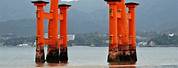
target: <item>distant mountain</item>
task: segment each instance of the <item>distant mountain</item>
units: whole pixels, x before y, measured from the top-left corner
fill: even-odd
[[[172,1],[167,0],[163,1],[164,0],[133,0],[139,2],[140,4],[137,9],[137,31],[146,31],[165,32],[174,32],[178,33],[177,29],[178,29],[178,4],[178,0],[170,0]],[[76,2],[69,3],[73,6],[69,9],[68,22],[68,27],[69,33],[83,33],[96,32],[107,33],[108,31],[108,10],[107,3],[102,0],[80,0]],[[0,1],[0,10],[1,8],[0,15],[0,33],[9,33],[13,32],[14,33],[21,34],[25,33],[28,34],[35,34],[35,8],[32,3],[28,0],[4,0]],[[49,4],[47,8],[46,6],[46,10],[47,12],[49,8]],[[45,25],[46,25],[47,28],[47,22]]]
[[[177,29],[178,29],[178,7],[175,6],[178,6],[177,1],[178,3],[178,0],[165,1],[161,0],[139,0],[140,4],[137,11],[137,29],[140,31],[151,31],[164,32],[166,31],[167,33],[167,30],[172,29],[171,31],[173,31]]]
[[[1,22],[0,23],[0,34],[13,33],[13,34],[24,35],[34,35],[36,30],[35,27],[36,29],[35,24],[36,24],[34,19],[21,19],[19,20],[12,20]]]

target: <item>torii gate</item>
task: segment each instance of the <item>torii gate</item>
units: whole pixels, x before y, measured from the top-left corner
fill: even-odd
[[[109,45],[109,49],[108,62],[111,64],[135,64],[137,60],[136,51],[136,38],[135,21],[135,7],[139,4],[134,2],[126,3],[125,5],[125,0],[105,0],[109,5],[109,38],[110,40]],[[127,14],[126,8],[127,6],[129,10]]]
[[[37,5],[37,41],[36,56],[36,60],[35,58],[36,63],[43,63],[45,62],[44,45],[48,45],[48,51],[47,55],[46,60],[48,63],[59,63],[59,60],[62,63],[67,63],[68,59],[67,48],[67,10],[70,6],[71,5],[63,4],[58,5],[58,0],[51,0],[50,4],[50,12],[48,13],[44,11],[44,6],[47,6],[45,5],[49,3],[44,1],[39,0],[41,1],[32,1],[32,4],[33,2],[36,7]],[[48,38],[44,38],[44,19],[48,19],[49,20],[48,31]],[[60,20],[60,37],[58,37],[58,23]],[[60,50],[60,55],[59,52],[59,48]],[[60,9],[60,14],[59,12]]]
[[[57,63],[61,62],[62,63],[66,63],[68,62],[67,43],[67,10],[70,6],[71,5],[63,4],[58,5],[58,0],[50,0],[50,12],[48,13],[44,11],[44,8],[49,2],[39,0],[37,1],[32,1],[37,8],[37,33],[37,37],[36,56],[35,61],[37,64],[40,63],[44,63],[45,61],[44,45],[48,45],[48,51],[47,55],[46,60],[48,63]],[[105,0],[109,5],[109,40],[110,38],[109,47],[108,62],[111,64],[135,64],[137,60],[136,53],[136,39],[135,20],[135,8],[138,4],[133,2],[125,4],[125,0]],[[48,19],[49,20],[48,31],[48,38],[44,38],[44,19]],[[60,20],[60,37],[58,37],[58,23]],[[129,9],[128,14],[126,11],[126,5]],[[60,9],[60,14],[59,12]],[[60,49],[60,54],[59,52]]]

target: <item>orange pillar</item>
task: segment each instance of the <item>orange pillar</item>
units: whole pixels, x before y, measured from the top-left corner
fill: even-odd
[[[56,47],[56,45],[58,38],[58,16],[59,18],[58,11],[59,13],[58,8],[58,0],[51,0],[50,3],[50,15],[53,17],[49,19],[48,29],[48,33],[49,43],[50,47]]]
[[[67,63],[68,61],[67,48],[67,10],[71,5],[64,4],[60,4],[59,6],[60,12],[60,19],[59,17],[60,21],[60,37],[62,40],[62,44],[60,46],[60,61],[63,63]]]
[[[36,49],[36,53],[35,62],[38,63],[44,63],[45,61],[44,46],[45,42],[44,37],[44,5],[45,7],[48,2],[42,1],[32,1],[32,4],[33,2],[36,7],[37,5],[37,13],[36,11],[37,17],[37,33],[36,31],[37,35],[36,40],[37,38],[36,42],[37,44]]]
[[[109,5],[109,42],[110,40],[109,45],[109,51],[108,58],[108,62],[115,62],[117,59],[118,43],[117,28],[117,2],[118,2],[120,1],[112,0],[105,0]]]
[[[59,54],[58,39],[58,16],[59,18],[58,11],[59,13],[58,6],[58,0],[50,0],[50,13],[49,13],[51,17],[49,20],[48,29],[48,39],[49,37],[48,46],[48,53],[46,59],[47,62],[50,63],[59,63]]]
[[[120,0],[117,4],[117,8],[118,12],[117,10],[118,14],[117,17],[117,21],[118,25],[117,23],[118,27],[117,26],[118,34],[118,59],[116,60],[118,60],[117,64],[130,64],[131,63],[130,56],[131,58],[130,53],[129,47],[130,49],[129,44],[129,26],[127,14],[126,9],[125,0]]]
[[[127,32],[129,32],[127,15],[126,11],[125,0],[119,0],[121,1],[117,3],[117,11],[118,13],[117,18],[118,20],[117,21],[118,25],[117,23],[118,27],[117,26],[118,34],[118,44],[119,50],[128,50],[129,48],[128,44],[129,46],[129,36],[128,38],[129,33]]]
[[[118,2],[117,5],[117,29],[118,33],[117,31],[118,35],[117,33],[118,37],[118,46],[121,45],[123,45],[123,41],[122,41],[124,29],[123,27],[122,18],[121,19],[122,15],[121,17],[122,12],[121,14],[122,9],[121,6],[121,2]]]
[[[119,4],[118,5],[118,10],[120,11],[121,15],[121,20],[120,18],[121,22],[118,23],[120,23],[120,27],[122,30],[121,31],[121,35],[119,35],[119,37],[122,41],[121,40],[121,45],[126,46],[130,45],[129,44],[129,30],[128,25],[129,27],[127,15],[126,11],[125,0],[121,0]],[[119,31],[119,30],[118,29],[118,31]]]
[[[130,40],[130,44],[134,49],[136,46],[136,30],[135,23],[136,25],[135,20],[135,7],[139,4],[135,3],[126,3],[126,4],[129,9],[129,18],[130,16],[129,21],[129,32]]]
[[[117,13],[117,7],[116,3],[112,2],[109,2],[110,9],[109,13],[110,11],[110,15],[109,26],[109,34],[110,42],[109,46],[111,50],[116,48],[117,46],[118,41],[116,40],[118,40],[117,37],[117,17],[116,19]]]
[[[129,35],[130,39],[129,37],[129,43],[131,47],[130,48],[131,53],[132,57],[133,62],[134,61],[137,61],[136,50],[136,30],[135,23],[136,25],[135,20],[135,9],[138,4],[139,3],[129,2],[131,3],[126,3],[126,5],[129,9],[128,14],[129,12]]]

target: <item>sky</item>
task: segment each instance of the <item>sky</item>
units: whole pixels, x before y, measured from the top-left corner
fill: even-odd
[[[178,23],[177,25],[178,19],[177,21],[178,16],[177,11],[178,13],[178,7],[175,6],[178,6],[178,0],[165,1],[159,0],[127,0],[127,2],[134,1],[139,2],[140,5],[137,8],[137,24],[138,30],[145,31],[149,31],[147,30],[153,31],[157,30],[158,31],[163,30],[174,29],[178,27]],[[68,3],[72,5],[71,8],[69,10],[69,20],[71,20],[71,22],[69,21],[70,24],[68,25],[82,24],[83,28],[89,28],[90,26],[87,27],[88,24],[89,24],[93,27],[103,27],[99,29],[98,30],[106,28],[108,24],[107,19],[107,3],[103,0],[78,0],[78,2],[70,2]],[[36,13],[35,9],[36,7],[30,2],[33,0],[1,0],[0,3],[0,22],[4,21],[15,20],[28,19],[35,18],[35,13]],[[46,11],[49,11],[49,4],[45,7]],[[76,30],[80,31],[81,28],[73,27],[73,29],[76,28]],[[75,20],[79,20],[80,16],[84,21],[77,21]],[[161,26],[165,26],[165,27],[160,29]],[[44,0],[49,2],[51,0]],[[92,23],[89,23],[90,21]],[[152,26],[152,28],[149,27]],[[93,30],[95,29],[90,29]],[[86,23],[87,25],[85,25]],[[32,24],[31,26],[33,26]],[[75,21],[77,22],[74,22]],[[73,24],[74,23],[76,24]],[[178,30],[177,31],[178,33]]]

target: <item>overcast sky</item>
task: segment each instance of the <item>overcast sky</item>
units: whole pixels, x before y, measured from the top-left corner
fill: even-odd
[[[172,1],[164,0],[133,0],[139,2],[140,4],[137,8],[137,27],[141,29],[154,30],[158,29],[159,30],[161,26],[164,26],[168,28],[175,27],[177,27],[178,23],[177,25],[178,19],[177,21],[178,15],[178,4],[178,0],[170,0]],[[31,0],[0,0],[0,21],[14,20],[23,19],[35,18],[35,7],[31,2]],[[104,19],[107,18],[107,10],[108,10],[107,6],[108,6],[106,2],[103,0],[78,0],[78,2],[68,2],[72,5],[70,9],[69,13],[72,17],[73,18],[77,16],[80,16],[81,13],[83,13],[82,16],[86,16],[84,18],[96,16],[93,18],[97,19],[92,21],[94,22],[102,22],[102,20],[100,21],[95,21],[103,18],[99,17],[105,14],[105,18]],[[49,9],[49,5],[48,3],[48,7],[44,7],[47,9],[45,10]],[[134,1],[132,0],[127,0],[127,2],[130,1]],[[99,25],[103,25],[103,23],[101,24],[97,24]],[[152,26],[152,28],[148,27],[151,26]],[[103,21],[106,22],[107,25],[107,21]],[[79,19],[78,17],[76,20]],[[48,1],[50,0],[45,0]],[[72,15],[74,14],[75,16]],[[90,15],[87,15],[88,14]]]

